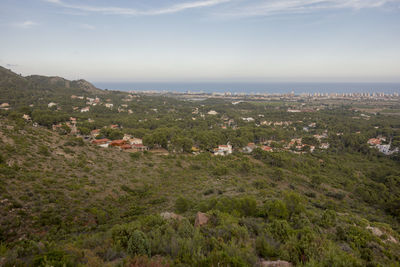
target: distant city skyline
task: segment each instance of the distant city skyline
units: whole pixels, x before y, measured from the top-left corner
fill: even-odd
[[[105,1],[83,0],[1,0],[0,5],[0,65],[23,75],[35,74],[53,76],[60,76],[70,79],[85,79],[95,83],[138,82],[253,82],[257,83],[274,82],[377,82],[400,83],[400,0],[188,0]]]

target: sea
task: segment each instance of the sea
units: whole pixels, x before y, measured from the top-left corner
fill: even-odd
[[[163,82],[165,83],[143,82],[118,83],[114,82],[94,82],[95,86],[102,89],[125,91],[146,91],[169,92],[191,92],[214,93],[212,92],[223,93],[227,92],[234,93],[257,94],[257,93],[270,94],[282,94],[294,92],[295,94],[310,93],[375,93],[388,93],[386,94],[400,93],[400,83],[307,83],[303,82],[279,83],[239,83],[241,82],[223,83],[200,82],[194,83],[181,83]]]

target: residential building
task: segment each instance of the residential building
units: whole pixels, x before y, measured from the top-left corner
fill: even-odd
[[[227,155],[232,154],[232,146],[229,144],[225,145],[219,145],[218,148],[214,149],[214,155],[219,155],[223,156]]]

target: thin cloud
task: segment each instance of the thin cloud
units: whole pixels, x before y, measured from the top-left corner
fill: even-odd
[[[102,7],[86,5],[73,4],[69,4],[61,0],[44,0],[47,2],[61,6],[67,8],[74,9],[82,11],[114,15],[158,15],[175,13],[190,9],[214,6],[224,3],[230,2],[232,0],[206,0],[191,2],[185,2],[167,7],[158,9],[143,10],[139,10],[134,8],[116,7]]]
[[[230,9],[222,11],[216,14],[228,17],[240,17],[263,16],[267,16],[283,14],[301,14],[310,13],[322,10],[347,9],[355,9],[353,10],[368,8],[377,8],[382,7],[390,3],[400,2],[400,0],[260,0],[256,1],[246,1],[236,2],[239,3]]]
[[[28,20],[20,23],[16,23],[15,26],[21,28],[26,29],[31,28],[39,24],[35,22],[30,20]]]

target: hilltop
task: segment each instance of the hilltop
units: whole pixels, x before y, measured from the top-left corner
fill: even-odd
[[[9,102],[13,105],[18,105],[22,104],[21,99],[34,96],[47,97],[54,95],[60,96],[64,96],[71,93],[80,94],[86,93],[89,94],[104,94],[103,90],[97,88],[90,83],[84,80],[70,81],[60,77],[51,77],[36,75],[28,76],[24,77],[15,73],[10,70],[0,66],[0,103],[5,102]]]

